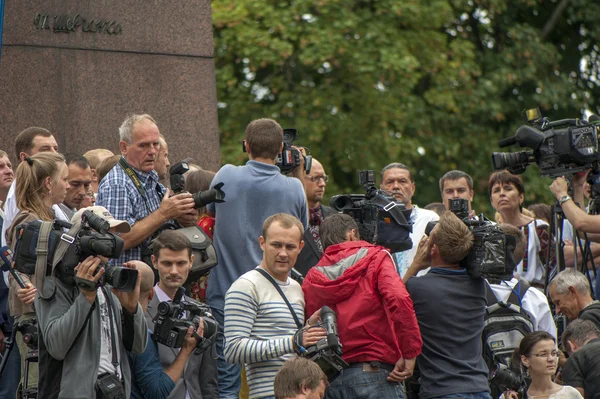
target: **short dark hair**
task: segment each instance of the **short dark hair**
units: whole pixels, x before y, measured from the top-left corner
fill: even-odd
[[[591,320],[577,319],[570,323],[561,336],[561,340],[563,348],[567,349],[569,348],[567,340],[581,346],[588,340],[600,337],[600,331],[596,325]]]
[[[319,229],[319,233],[324,252],[329,246],[347,241],[347,234],[350,230],[355,229],[358,237],[359,231],[358,226],[355,220],[347,214],[335,213],[325,218],[321,223]]]
[[[79,154],[69,153],[68,153],[64,155],[67,166],[74,164],[78,167],[82,169],[86,169],[90,167],[89,161],[83,156]]]
[[[522,177],[519,175],[515,175],[506,170],[504,170],[495,172],[490,176],[488,184],[489,195],[491,199],[493,186],[496,184],[511,184],[515,186],[520,194],[525,194],[524,183]]]
[[[302,393],[304,387],[315,391],[323,380],[326,386],[328,384],[327,377],[318,365],[314,361],[300,357],[295,357],[286,361],[276,374],[274,382],[274,391],[276,399],[293,398]]]
[[[382,184],[383,182],[383,177],[385,172],[391,169],[396,169],[394,168],[402,169],[408,171],[409,176],[410,180],[414,183],[414,180],[412,174],[410,170],[406,165],[401,163],[395,162],[396,163],[391,163],[384,167],[380,172],[380,179]]]
[[[283,140],[283,129],[275,120],[264,118],[252,121],[247,127],[245,135],[247,144],[250,146],[252,156],[260,158],[273,159],[279,154]]]
[[[159,258],[160,250],[166,248],[172,251],[181,251],[187,249],[189,257],[191,258],[192,252],[192,246],[190,240],[182,233],[176,230],[165,230],[159,234],[157,238],[153,241],[152,246],[153,254],[157,260]]]
[[[425,206],[424,209],[431,210],[433,211],[440,216],[447,210],[444,204],[440,202],[434,202]]]
[[[52,133],[48,130],[44,128],[38,127],[30,127],[18,133],[15,143],[16,158],[18,162],[21,160],[20,155],[22,151],[29,154],[33,147],[33,142],[35,138],[39,136],[46,137],[51,137]]]
[[[458,170],[451,170],[443,175],[439,182],[440,191],[443,196],[443,188],[446,180],[454,180],[452,181],[458,180],[462,178],[465,178],[467,182],[470,191],[473,191],[473,180],[470,175],[462,171]]]
[[[270,226],[275,222],[279,223],[282,228],[286,229],[290,229],[296,226],[299,230],[301,238],[301,240],[304,233],[304,227],[298,218],[292,215],[284,213],[278,213],[268,217],[263,224],[262,235],[265,240],[267,239],[267,232]]]
[[[189,174],[185,177],[185,190],[190,193],[193,194],[203,191],[208,190],[213,179],[215,175],[215,172],[207,170],[201,169],[199,170],[190,170]],[[202,216],[207,213],[207,207],[203,207],[198,209],[198,214]]]
[[[552,221],[552,210],[550,205],[542,203],[535,203],[537,204],[528,205],[527,209],[529,210],[534,214],[536,219],[541,219],[549,223],[553,222]]]

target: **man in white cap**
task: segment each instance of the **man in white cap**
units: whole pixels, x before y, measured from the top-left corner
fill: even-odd
[[[71,223],[75,224],[80,222],[85,211],[92,211],[96,215],[100,217],[108,222],[110,226],[110,231],[116,233],[128,233],[131,229],[131,227],[127,221],[119,220],[115,219],[105,207],[101,206],[90,206],[92,207],[83,208],[79,210],[75,213],[71,219]]]

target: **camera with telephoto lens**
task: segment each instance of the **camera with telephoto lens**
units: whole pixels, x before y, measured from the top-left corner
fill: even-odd
[[[219,203],[224,202],[225,194],[221,189],[225,183],[217,183],[212,189],[198,192],[192,195],[196,209],[201,208],[211,203],[215,202]],[[185,162],[182,161],[170,167],[169,171],[170,175],[170,183],[171,189],[176,195],[185,191],[185,179],[184,174],[189,171],[189,165]]]
[[[535,163],[539,166],[542,176],[559,177],[585,171],[596,166],[599,160],[598,147],[598,131],[596,123],[600,119],[596,116],[589,117],[590,123],[576,119],[565,119],[552,122],[547,118],[543,117],[538,108],[525,111],[526,118],[529,124],[520,126],[513,137],[506,138],[499,141],[499,147],[505,147],[515,144],[532,149],[534,151],[523,151],[511,153],[504,153],[496,152],[492,153],[492,161],[495,170],[502,170],[506,169],[513,174],[522,174],[528,165]]]
[[[341,357],[342,353],[342,345],[339,339],[337,328],[336,314],[333,310],[326,306],[321,308],[320,318],[323,321],[315,326],[325,328],[327,337],[320,340],[314,345],[304,348],[297,344],[297,353],[301,356],[309,359],[317,363],[330,382],[338,376],[341,370],[349,366]],[[298,336],[301,336],[303,330],[299,330],[296,334],[295,339],[295,343],[299,339]]]
[[[278,166],[283,174],[288,174],[300,166],[302,158],[304,160],[304,172],[309,175],[312,165],[312,156],[308,155],[303,155],[298,149],[293,148],[293,144],[299,137],[297,129],[292,128],[283,129],[283,151],[277,155],[275,166]],[[246,147],[246,140],[243,140],[242,147],[243,152],[247,152]],[[304,147],[305,151],[309,154],[309,148]]]
[[[412,225],[409,221],[411,211],[406,209],[405,205],[383,191],[376,188],[374,171],[370,170],[359,171],[359,183],[365,188],[365,194],[336,195],[331,198],[330,205],[334,210],[350,215],[358,223],[360,238],[371,243],[384,246],[392,252],[399,252],[411,249],[413,244],[410,235],[412,231]]]
[[[514,236],[505,234],[496,223],[491,222],[482,214],[473,219],[469,219],[469,202],[465,199],[449,199],[449,210],[462,220],[472,233],[474,237],[473,247],[467,256],[461,261],[460,265],[465,268],[472,278],[485,278],[495,283],[504,280],[511,280],[516,264],[514,260],[513,251],[517,242]],[[425,234],[429,235],[438,222],[434,221],[428,223],[425,229]]]
[[[153,339],[157,342],[166,346],[174,348],[179,348],[183,346],[188,328],[193,325],[195,331],[199,326],[202,320],[204,329],[203,338],[194,331],[194,336],[198,342],[194,353],[199,354],[203,352],[216,342],[216,338],[219,330],[218,324],[212,315],[209,307],[206,305],[189,298],[183,298],[184,288],[180,286],[173,300],[169,302],[161,302],[158,306],[156,315],[153,320],[155,325],[153,335]]]

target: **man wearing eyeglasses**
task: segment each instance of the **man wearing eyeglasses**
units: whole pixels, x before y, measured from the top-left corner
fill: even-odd
[[[325,193],[326,184],[329,178],[325,173],[324,169],[321,163],[313,158],[312,165],[310,173],[304,175],[303,184],[309,209],[309,227],[305,230],[303,239],[305,243],[304,247],[298,257],[295,267],[296,270],[305,276],[309,269],[318,263],[322,255],[323,251],[319,233],[320,224],[324,218],[335,212],[332,208],[321,204]]]

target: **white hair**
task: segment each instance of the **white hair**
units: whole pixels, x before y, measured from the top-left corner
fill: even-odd
[[[573,287],[578,293],[583,294],[591,295],[591,290],[589,282],[585,275],[578,271],[572,268],[568,268],[557,274],[555,278],[550,282],[550,287],[554,286],[557,292],[562,295],[569,293],[569,287]]]
[[[133,132],[135,124],[143,120],[149,120],[153,123],[156,124],[155,120],[148,114],[132,114],[125,119],[119,128],[120,140],[125,142],[131,145],[133,138]]]

